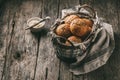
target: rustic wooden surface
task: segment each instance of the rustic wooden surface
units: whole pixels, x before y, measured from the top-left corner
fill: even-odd
[[[120,80],[120,62],[119,64],[120,58],[120,25],[120,0],[68,0],[0,0],[0,79],[3,80]],[[67,70],[69,69],[68,65],[62,62],[58,59],[55,56],[53,48],[51,44],[51,37],[47,37],[47,32],[49,31],[49,27],[53,24],[54,20],[61,16],[61,11],[62,9],[72,7],[79,4],[79,3],[82,4],[86,3],[92,6],[96,10],[98,11],[98,15],[105,18],[107,22],[111,23],[113,26],[113,28],[115,36],[116,47],[112,55],[106,65],[94,71],[87,74],[78,76],[75,76]],[[43,32],[36,34],[32,34],[29,30],[25,30],[26,26],[27,28],[26,22],[29,18],[34,17],[42,17],[49,16],[47,15],[51,16],[51,20],[47,22],[45,30]]]

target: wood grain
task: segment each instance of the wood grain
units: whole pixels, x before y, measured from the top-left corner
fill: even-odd
[[[9,16],[9,11],[5,11],[6,8],[5,8],[5,4],[2,5],[2,6],[0,6],[0,12],[1,14],[0,14],[0,79],[2,79],[2,77],[4,72],[4,67],[5,66],[4,63],[5,63],[6,51],[9,44],[10,40],[8,40],[8,37],[10,39],[11,29],[9,31],[8,28],[9,28],[8,25],[10,23],[8,19],[10,16]],[[2,4],[1,2],[0,4]],[[2,2],[2,1],[1,1]]]
[[[51,20],[47,22],[46,23],[45,28],[40,34],[39,48],[38,57],[37,63],[36,70],[35,80],[56,80],[58,79],[59,69],[59,60],[57,59],[53,49],[53,47],[51,43],[51,37],[49,36],[47,36],[47,32],[48,32],[50,27],[54,22],[56,18],[57,20],[59,7],[58,4],[59,6],[59,0],[43,0],[43,4],[44,4],[42,7],[42,17],[50,16],[51,18]]]
[[[37,12],[41,12],[41,4],[36,1],[29,1],[25,0],[21,2],[22,1],[19,1],[13,0],[6,3],[6,11],[10,13],[5,15],[10,17],[5,21],[10,21],[6,23],[8,25],[2,27],[8,27],[7,31],[8,30],[9,31],[7,36],[8,41],[7,45],[8,44],[6,51],[6,58],[2,80],[24,80],[28,79],[30,80],[34,79],[34,75],[36,64],[37,51],[38,45],[38,40],[29,30],[27,31],[26,32],[25,27],[27,27],[26,22],[29,18],[36,16],[39,16],[39,13]],[[32,13],[35,12],[37,13]]]
[[[120,80],[120,75],[119,77],[120,71],[120,62],[119,64],[120,58],[120,28],[120,1],[118,0],[4,0],[6,1],[0,0],[0,52],[0,79],[3,80]],[[115,49],[107,64],[96,70],[87,74],[76,76],[69,72],[69,64],[67,64],[59,60],[56,56],[51,41],[51,37],[46,34],[50,31],[49,30],[50,26],[54,23],[55,19],[60,18],[61,16],[61,10],[65,8],[69,8],[79,4],[79,3],[82,4],[86,3],[93,7],[98,12],[98,16],[105,18],[105,21],[113,25],[113,28],[115,36],[115,40],[116,44]],[[51,16],[51,20],[46,22],[45,28],[42,32],[38,33],[31,33],[30,30],[24,30],[27,26],[26,22],[29,18],[34,17],[41,17],[43,18],[47,16]]]

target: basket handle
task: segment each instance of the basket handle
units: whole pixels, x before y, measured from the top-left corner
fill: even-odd
[[[92,17],[95,18],[96,18],[96,11],[90,6],[86,4],[85,4],[81,6],[79,6],[78,11],[79,13],[82,7],[83,8],[87,8],[91,10],[93,14]]]
[[[58,40],[58,39],[64,39],[64,40],[69,42],[72,47],[75,47],[75,45],[69,40],[63,37],[59,36],[55,37],[54,38]],[[62,45],[66,46],[66,45],[62,43]],[[60,41],[58,41],[58,42],[59,42]]]

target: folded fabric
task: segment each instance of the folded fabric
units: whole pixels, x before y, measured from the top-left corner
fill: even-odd
[[[93,21],[95,22],[99,21],[99,22],[96,26],[96,27],[100,27],[96,30],[94,38],[92,42],[89,46],[85,53],[82,55],[84,55],[84,59],[81,59],[81,56],[77,56],[76,59],[77,57],[77,61],[74,63],[70,64],[70,71],[74,73],[76,75],[84,74],[92,71],[95,70],[103,65],[107,62],[113,51],[115,46],[115,44],[113,32],[112,25],[109,24],[102,21],[101,18],[97,17],[98,18]],[[78,8],[80,6],[75,6],[74,8],[66,9],[62,10],[62,17],[63,17],[69,13],[75,12]],[[89,13],[89,12],[83,8],[84,9],[79,10],[82,12],[90,14]]]
[[[67,47],[69,46],[64,45],[64,43],[63,42],[67,39],[58,36],[54,33],[54,29],[61,23],[61,20],[57,20],[52,28],[51,32],[52,36],[52,40],[53,42],[54,48],[56,52],[57,57],[63,61],[68,62],[70,62],[70,71],[73,72],[74,75],[78,75],[87,73],[97,69],[98,68],[102,66],[107,62],[113,51],[115,47],[115,44],[113,32],[112,25],[109,24],[103,21],[102,18],[97,16],[97,12],[94,19],[91,16],[91,20],[92,19],[94,23],[92,29],[92,31],[86,40],[81,43],[75,44],[71,46]],[[67,15],[72,13],[76,13],[77,12],[86,14],[91,15],[91,13],[89,13],[89,11],[82,7],[80,10],[80,4],[79,6],[75,6],[74,8],[67,9],[63,9],[62,12],[62,19]],[[78,47],[73,47],[76,46]],[[80,14],[79,16],[81,16]],[[61,41],[62,40],[64,41]]]

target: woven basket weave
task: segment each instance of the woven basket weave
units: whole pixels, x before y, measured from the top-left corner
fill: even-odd
[[[81,61],[85,56],[87,54],[84,54],[87,49],[88,48],[91,43],[92,45],[93,35],[94,37],[94,32],[95,32],[97,28],[96,25],[98,25],[94,23],[92,29],[91,33],[90,33],[82,43],[75,44],[63,37],[56,35],[55,31],[58,26],[63,23],[65,22],[63,21],[65,17],[69,16],[70,15],[74,15],[72,14],[79,16],[81,18],[86,18],[92,20],[96,18],[96,14],[94,10],[90,7],[87,5],[83,5],[81,6],[80,6],[76,12],[70,13],[65,16],[61,19],[57,19],[53,26],[51,27],[52,41],[56,52],[55,52],[58,58],[65,62],[71,63],[76,62],[76,58],[77,56],[81,56]],[[87,14],[83,12],[81,12],[79,11],[83,8],[88,8],[91,12],[92,10],[92,14]],[[65,43],[65,41],[67,41],[71,44],[70,46],[66,46]]]

